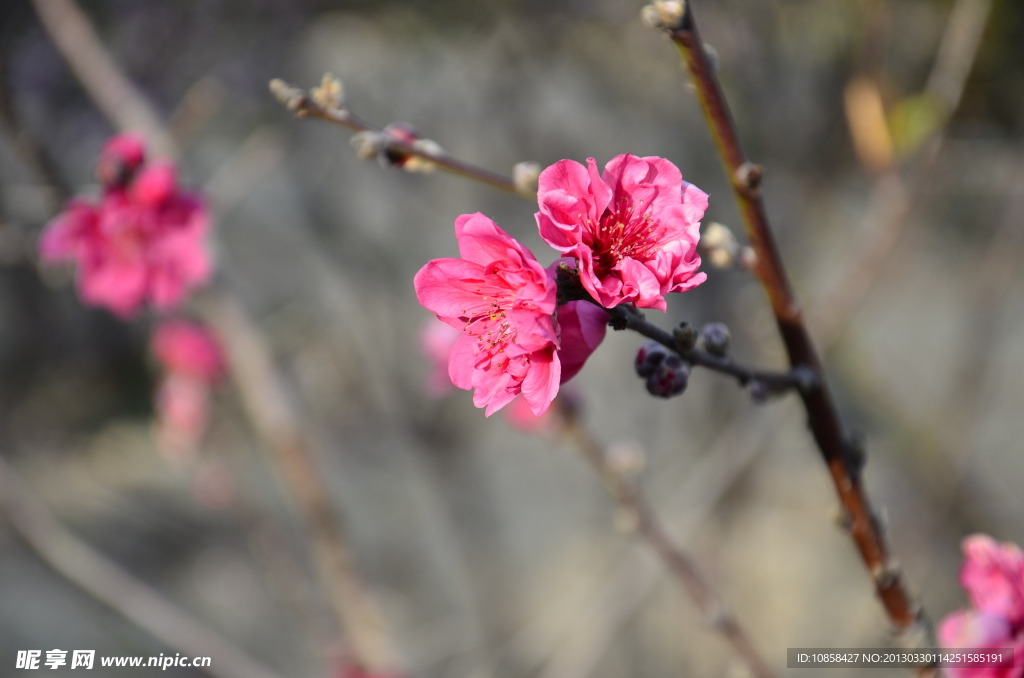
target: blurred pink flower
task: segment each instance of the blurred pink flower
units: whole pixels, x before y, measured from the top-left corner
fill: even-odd
[[[104,194],[96,205],[82,199],[71,200],[65,210],[48,224],[40,239],[40,255],[46,262],[71,261],[78,265],[78,292],[85,303],[107,308],[121,317],[131,317],[146,300],[159,310],[169,310],[181,302],[189,289],[203,283],[210,277],[211,267],[205,244],[209,220],[208,213],[198,197],[179,190],[175,169],[170,163],[155,163],[141,168],[141,144],[136,138],[114,137],[105,148],[98,172],[104,185]]]
[[[589,158],[587,167],[571,160],[562,160],[544,170],[539,178],[537,221],[541,237],[550,245],[564,254],[577,259],[582,284],[599,304],[607,308],[629,301],[645,308],[667,309],[664,294],[689,290],[703,282],[707,276],[697,271],[701,263],[696,248],[699,237],[699,222],[707,206],[707,194],[683,180],[680,171],[670,161],[656,157],[638,157],[624,153],[610,160],[600,176],[594,158]]]
[[[534,413],[540,415],[546,410],[558,391],[561,364],[556,353],[557,337],[553,319],[556,305],[555,285],[530,251],[517,242],[486,216],[478,213],[459,216],[454,225],[462,259],[437,259],[426,264],[415,276],[414,283],[419,302],[446,323],[464,333],[454,345],[449,362],[449,375],[456,387],[474,390],[474,405],[486,408],[485,415],[489,416],[522,393]]]
[[[553,428],[554,419],[553,408],[549,408],[540,415],[535,415],[526,400],[517,398],[513,400],[503,413],[508,424],[526,433],[537,434],[545,433]]]
[[[443,322],[430,318],[421,328],[419,335],[419,345],[421,352],[431,364],[432,370],[425,384],[427,393],[437,398],[446,394],[455,387],[449,375],[449,362],[452,350],[455,344],[462,335],[461,331]]]
[[[129,182],[132,177],[145,160],[145,146],[141,137],[131,133],[123,133],[113,136],[103,147],[97,169],[97,175],[104,187],[110,189],[122,186]]]
[[[207,383],[214,383],[223,377],[226,367],[224,354],[216,337],[204,327],[193,322],[179,319],[172,319],[161,322],[154,331],[152,338],[152,349],[155,356],[168,372],[188,376]]]
[[[1007,543],[1001,544],[986,535],[974,535],[964,540],[962,547],[965,557],[959,580],[971,599],[973,609],[953,613],[945,617],[939,625],[938,638],[941,645],[947,648],[974,648],[979,649],[1014,648],[1013,667],[947,667],[945,672],[953,678],[1021,678],[1024,674],[1024,555],[1017,546]]]
[[[988,536],[978,534],[965,539],[962,546],[965,559],[960,575],[961,584],[967,592],[974,608],[982,612],[1002,616],[1015,626],[1024,623],[1024,553],[1014,544],[997,542]]]
[[[179,458],[189,457],[194,453],[207,424],[211,388],[225,375],[225,360],[216,338],[201,326],[182,320],[169,320],[161,323],[154,332],[151,343],[152,352],[165,370],[159,384],[156,398],[161,448],[172,457]]]

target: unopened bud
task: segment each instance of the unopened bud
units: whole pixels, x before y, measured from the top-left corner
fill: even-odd
[[[732,231],[727,227],[717,222],[711,222],[705,228],[700,238],[698,246],[702,253],[714,267],[722,269],[732,267],[739,252],[739,245]]]
[[[701,337],[705,350],[715,355],[722,356],[728,351],[730,340],[730,333],[726,325],[716,322],[706,324],[701,331]]]
[[[673,354],[668,354],[654,372],[647,378],[646,387],[648,392],[657,397],[668,398],[681,394],[686,388],[690,371],[690,364]]]
[[[647,342],[639,349],[635,359],[635,370],[640,377],[651,377],[668,354],[667,349],[658,342],[652,340]]]
[[[757,256],[755,251],[750,246],[746,246],[741,249],[739,256],[739,263],[743,268],[752,273],[756,273],[757,267]]]
[[[530,161],[517,163],[513,169],[513,179],[516,190],[521,193],[528,194],[536,193],[538,188],[538,180],[541,169],[540,165],[535,162]]]
[[[289,110],[296,111],[300,110],[307,100],[306,94],[300,89],[280,79],[272,79],[269,84],[269,88],[271,92],[279,102],[286,106]]]
[[[764,403],[771,397],[772,392],[769,386],[763,381],[755,379],[748,382],[746,387],[752,399],[757,403]]]
[[[699,334],[696,328],[691,324],[685,321],[673,330],[673,337],[680,352],[684,353],[693,349],[697,342]]]
[[[646,465],[646,455],[643,449],[636,442],[622,442],[609,447],[606,454],[606,459],[609,466],[615,473],[624,477],[634,478],[642,472]]]
[[[646,6],[641,11],[642,20],[650,27],[661,30],[672,31],[680,28],[685,11],[685,0],[656,0],[656,2]]]
[[[350,139],[350,144],[355,150],[358,157],[362,159],[369,159],[375,157],[383,151],[385,144],[385,138],[381,133],[368,131],[355,133]]]
[[[319,106],[324,109],[332,110],[341,109],[344,103],[344,91],[342,82],[329,73],[325,73],[319,86],[310,90],[310,98]]]
[[[703,43],[703,48],[705,56],[711,71],[714,74],[718,72],[720,64],[720,57],[716,49],[711,45],[707,43]]]
[[[397,122],[387,125],[382,132],[386,142],[392,140],[409,147],[420,153],[428,155],[438,155],[443,152],[439,144],[431,140],[421,138],[418,132],[410,123]],[[400,168],[406,171],[426,173],[436,169],[436,164],[428,158],[413,154],[399,147],[386,145],[380,157],[382,164]]]

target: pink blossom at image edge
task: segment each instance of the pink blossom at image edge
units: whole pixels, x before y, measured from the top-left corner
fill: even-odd
[[[1024,555],[1018,547],[1009,543],[1000,543],[985,535],[972,535],[963,541],[962,548],[965,558],[959,580],[968,594],[972,608],[945,616],[938,628],[939,643],[946,648],[979,649],[1014,648],[1014,666],[1005,668],[987,667],[950,667],[943,669],[950,678],[1021,678],[1024,674]]]

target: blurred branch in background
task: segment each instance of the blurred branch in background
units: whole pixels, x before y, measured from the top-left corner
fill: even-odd
[[[930,182],[931,172],[942,148],[948,123],[958,107],[990,14],[992,0],[957,0],[952,10],[929,77],[923,93],[902,99],[892,117],[887,117],[879,85],[869,75],[858,76],[848,83],[845,94],[846,115],[855,147],[863,165],[872,173],[878,173],[859,232],[867,234],[831,288],[819,294],[812,304],[817,320],[811,325],[823,346],[834,343],[871,291],[905,227],[912,209]]]
[[[95,30],[85,15],[72,0],[33,0],[33,5],[48,34],[66,60],[68,65],[101,111],[120,130],[136,130],[145,136],[157,154],[172,157],[177,155],[177,147],[158,114],[126,76],[103,46]]]
[[[396,647],[369,592],[361,580],[345,536],[310,447],[284,394],[269,349],[231,292],[213,290],[199,307],[207,322],[215,328],[229,350],[230,367],[252,425],[271,451],[285,488],[300,513],[317,568],[330,593],[334,609],[356,664],[372,671],[395,671],[402,665]],[[87,18],[72,0],[43,0],[33,3],[51,38],[97,106],[119,130],[141,130],[153,143],[158,154],[177,155],[176,144],[151,105],[124,75],[102,45]]]
[[[117,611],[170,647],[192,657],[212,657],[212,663],[203,669],[215,678],[280,678],[210,629],[163,597],[156,591],[127,572],[66,530],[34,495],[4,460],[0,457],[0,504],[8,521],[41,558],[59,573],[104,604]]]
[[[586,678],[594,672],[613,641],[621,636],[624,626],[650,598],[666,571],[649,568],[637,552],[627,552],[620,555],[609,573],[589,596],[584,607],[571,616],[572,623],[556,636],[555,643],[525,650],[544,663],[540,678]],[[743,427],[737,426],[739,417],[734,417],[723,426],[723,430],[709,446],[701,462],[676,484],[672,498],[664,509],[665,531],[677,545],[686,543],[696,529],[710,514],[722,498],[765,448],[764,442],[778,426],[778,420],[763,412]],[[583,435],[572,435],[572,441],[589,460],[589,450],[597,448],[596,444],[577,419],[571,427],[582,431]],[[612,453],[604,448],[602,452],[606,458]]]
[[[33,180],[44,194],[44,203],[48,212],[52,214],[60,210],[63,200],[72,193],[65,179],[50,156],[40,150],[20,120],[9,87],[6,61],[0,56],[0,127],[8,138],[16,155]]]
[[[693,601],[712,629],[724,637],[756,678],[771,678],[775,675],[761,656],[743,629],[700,572],[691,556],[675,543],[652,512],[636,483],[636,475],[643,468],[642,453],[637,451],[632,455],[624,454],[618,456],[631,458],[619,459],[609,450],[600,445],[586,428],[575,411],[560,398],[555,404],[566,436],[595,469],[618,504],[624,529],[635,532],[644,543],[659,557],[669,573]]]

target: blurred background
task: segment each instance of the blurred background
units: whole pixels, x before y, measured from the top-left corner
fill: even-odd
[[[465,391],[433,398],[423,386],[431,370],[416,338],[430,314],[417,304],[411,278],[428,259],[457,255],[451,222],[460,214],[482,210],[549,264],[555,254],[537,237],[532,204],[450,175],[414,175],[356,158],[343,127],[293,117],[266,92],[271,77],[311,88],[327,70],[342,79],[352,111],[380,125],[405,120],[460,158],[508,175],[518,161],[607,160],[619,153],[666,156],[711,197],[707,217],[743,234],[731,192],[673,45],[638,19],[642,4],[607,0],[138,2],[83,0],[80,5],[118,65],[157,109],[180,147],[183,183],[206,192],[215,213],[217,268],[270,347],[363,575],[412,674],[432,678],[743,676],[745,669],[645,548],[619,528],[614,503],[576,449],[556,435],[521,431],[499,415],[486,420]],[[1024,136],[1024,7],[1012,0],[725,1],[695,6],[749,155],[766,169],[764,196],[796,289],[803,299],[845,419],[867,439],[869,493],[882,507],[896,556],[933,622],[967,603],[957,583],[960,539],[975,531],[1024,544],[1024,445],[1020,418],[1024,392]],[[150,317],[127,323],[77,300],[71,272],[39,266],[34,241],[54,210],[53,195],[24,162],[24,140],[33,138],[73,194],[98,195],[93,169],[101,146],[114,130],[69,69],[28,2],[0,5],[4,133],[0,143],[0,455],[10,466],[7,479],[97,551],[268,668],[285,676],[332,676],[343,662],[336,625],[296,515],[230,381],[216,390],[210,424],[195,454],[171,456],[159,445],[152,402],[158,371],[148,348]],[[631,365],[640,337],[613,331],[570,387],[596,440],[647,455],[641,483],[652,504],[733,609],[765,657],[784,676],[786,647],[881,647],[889,641],[888,624],[852,542],[837,526],[835,493],[792,396],[758,407],[728,378],[697,370],[682,398],[650,399]],[[18,649],[95,649],[98,656],[173,654],[176,650],[65,579],[0,516],[0,675],[12,675]],[[728,323],[739,360],[780,369],[786,363],[764,294],[748,273],[705,266],[709,281],[647,317],[666,329],[681,321]],[[902,675],[898,670],[846,670],[846,675]],[[121,669],[116,676],[152,675],[153,669]],[[204,675],[181,667],[167,676]]]

